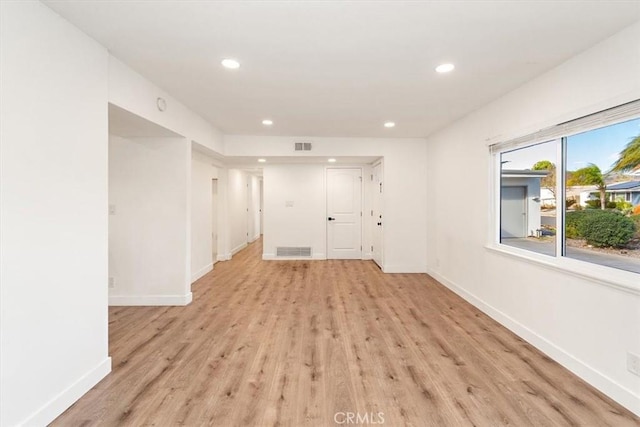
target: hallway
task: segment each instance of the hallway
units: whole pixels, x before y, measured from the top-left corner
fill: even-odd
[[[186,307],[110,307],[110,349],[114,371],[55,421],[54,426],[85,425],[186,425],[253,426],[286,425],[330,426],[344,420],[348,412],[391,426],[524,425],[638,425],[638,418],[545,356],[426,275],[422,274],[383,274],[371,261],[261,261],[262,243],[260,239],[228,261],[216,264],[214,271],[193,284],[194,302]]]

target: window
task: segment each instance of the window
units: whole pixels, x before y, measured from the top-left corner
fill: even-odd
[[[556,161],[557,141],[551,141],[501,153],[500,158],[501,171],[500,182],[500,243],[548,255],[556,255],[556,211],[557,199]]]
[[[633,191],[640,188],[640,100],[628,104],[541,131],[536,134],[492,146],[491,150],[498,173],[496,179],[496,240],[504,250],[518,249],[514,253],[533,252],[559,266],[569,263],[566,258],[640,274],[640,197]]]

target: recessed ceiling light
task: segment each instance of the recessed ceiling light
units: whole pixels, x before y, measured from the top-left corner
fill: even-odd
[[[268,119],[266,119],[262,121],[262,124],[267,126],[271,126],[273,123],[273,121]]]
[[[225,68],[230,69],[237,69],[240,67],[240,63],[236,60],[234,59],[228,58],[222,60],[221,63]]]
[[[384,125],[384,127],[388,128],[392,128],[395,127],[395,123],[393,122],[385,122]]]
[[[336,159],[334,158],[330,158],[329,157],[328,162],[332,163],[336,162]]]
[[[441,73],[447,73],[453,71],[455,68],[454,64],[449,63],[445,63],[436,67],[436,72]]]
[[[259,161],[258,162],[262,163],[266,162],[266,159],[262,158],[261,158],[257,160]]]

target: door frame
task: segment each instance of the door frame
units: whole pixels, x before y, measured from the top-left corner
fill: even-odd
[[[219,251],[219,235],[220,209],[219,190],[220,186],[218,177],[214,178],[211,178],[211,209],[212,242],[211,248],[212,264],[218,263]]]
[[[385,217],[384,188],[384,159],[382,158],[371,165],[371,173],[373,178],[375,168],[380,166],[383,178],[382,182],[383,184],[383,190],[380,196],[379,206],[383,224],[380,233],[380,264],[376,261],[373,250],[371,252],[371,258],[384,272],[384,221]],[[371,214],[370,218],[371,222],[371,242],[373,247],[375,230],[377,220]],[[376,189],[372,184],[371,195],[371,207],[373,212],[374,200]]]
[[[329,259],[329,222],[327,221],[328,215],[328,170],[353,169],[359,169],[361,179],[360,198],[361,219],[360,224],[360,260],[364,259],[364,254],[365,252],[363,247],[364,233],[365,230],[364,225],[364,205],[365,199],[363,169],[363,165],[342,165],[338,166],[325,166],[324,171],[324,191],[325,195],[324,200],[325,242],[325,259]]]

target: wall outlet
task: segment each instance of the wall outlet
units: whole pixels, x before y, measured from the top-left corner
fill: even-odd
[[[111,289],[115,287],[115,278],[113,277],[109,277],[108,282],[108,287]]]
[[[116,213],[116,205],[112,204],[109,204],[109,215],[115,215]]]
[[[640,376],[640,356],[637,355],[630,352],[627,352],[627,367],[628,371],[636,375]]]

